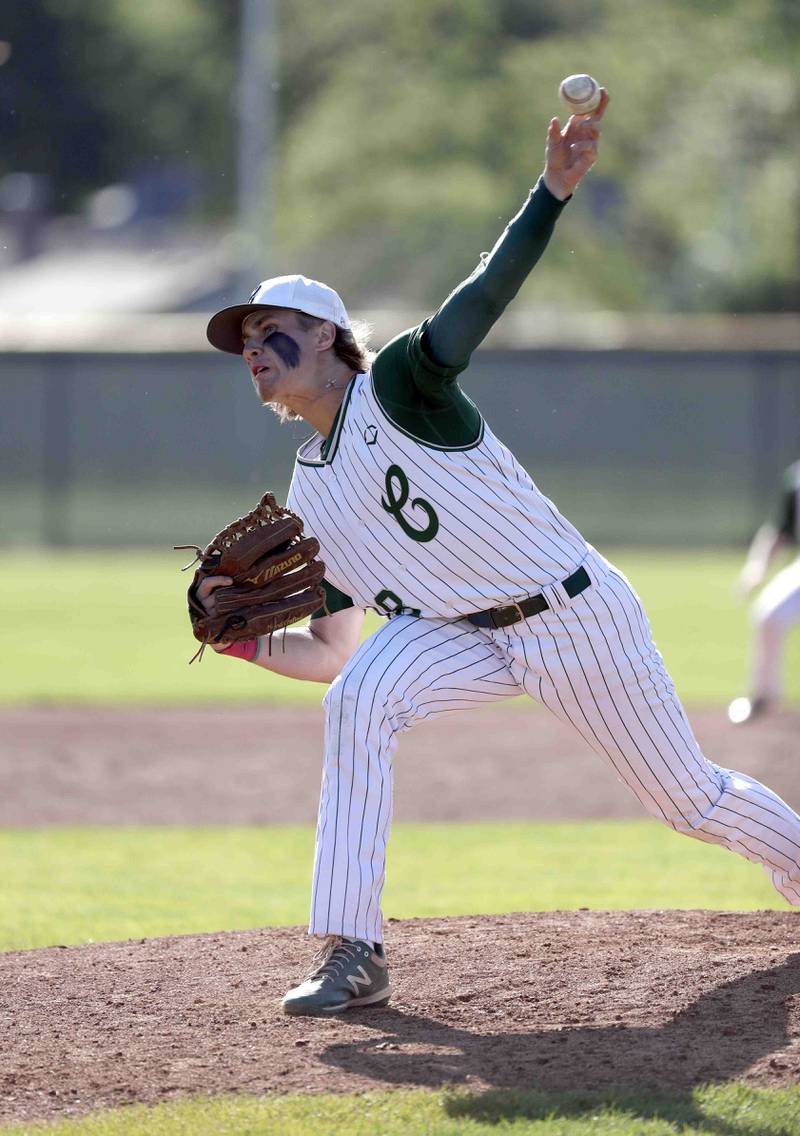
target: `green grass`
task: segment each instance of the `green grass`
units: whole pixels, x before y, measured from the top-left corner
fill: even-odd
[[[134,552],[72,552],[10,553],[7,562],[12,581],[4,595],[8,611],[0,622],[0,647],[12,662],[0,693],[0,702],[10,705],[65,703],[100,704],[157,704],[288,702],[320,704],[325,689],[322,684],[298,682],[207,653],[201,663],[187,665],[198,645],[189,631],[185,594],[190,575],[179,570],[192,555],[186,551],[170,553]]]
[[[318,704],[325,689],[319,684],[297,682],[211,655],[191,668],[187,664],[196,647],[185,616],[186,573],[180,572],[186,553],[48,552],[7,552],[0,627],[0,647],[8,663],[0,697],[5,705],[62,703],[105,704],[160,704],[286,702]],[[734,598],[732,588],[742,558],[738,553],[620,552],[612,558],[629,576],[645,601],[658,643],[685,702],[724,703],[744,688],[748,629],[746,608]],[[790,698],[800,700],[800,636],[794,635],[787,662]]]
[[[8,830],[0,833],[0,858],[4,866],[4,885],[0,896],[0,950],[306,923],[314,833],[305,827],[187,829],[160,828]],[[649,821],[606,823],[432,825],[397,825],[392,835],[385,915],[398,918],[498,913],[518,910],[666,908],[708,908],[720,910],[786,909],[763,870],[718,847],[697,843]]]
[[[478,1096],[446,1091],[406,1091],[339,1096],[197,1098],[150,1107],[135,1106],[46,1126],[23,1125],[0,1128],[0,1136],[18,1136],[51,1133],[55,1136],[193,1136],[201,1132],[219,1136],[486,1136],[506,1133],[510,1136],[743,1136],[796,1136],[800,1128],[800,1089],[764,1090],[736,1084],[701,1087],[693,1090],[653,1093],[623,1089],[604,1092],[493,1092]]]

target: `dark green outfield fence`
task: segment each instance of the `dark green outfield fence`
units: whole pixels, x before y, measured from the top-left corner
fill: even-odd
[[[489,348],[478,352],[462,382],[496,432],[518,455],[540,486],[595,544],[715,545],[745,542],[773,503],[781,470],[800,454],[800,350],[763,347],[733,350],[729,343],[701,349],[662,335],[659,346]],[[266,487],[285,494],[296,446],[310,432],[304,424],[284,426],[258,406],[241,361],[208,351],[174,350],[165,352],[83,350],[41,353],[10,351],[0,355],[0,408],[3,544],[164,546],[207,539],[232,513],[246,511]]]

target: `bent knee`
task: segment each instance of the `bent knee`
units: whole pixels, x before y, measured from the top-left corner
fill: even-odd
[[[679,833],[702,838],[706,827],[713,828],[719,807],[725,796],[729,782],[727,771],[708,761],[707,766],[707,775],[696,783],[682,786],[682,791],[673,794],[671,799],[660,802],[661,812],[658,818],[670,828]]]
[[[323,705],[329,721],[344,721],[361,722],[365,725],[381,717],[392,727],[401,727],[404,716],[403,704],[398,698],[393,685],[384,681],[376,681],[359,667],[350,671],[344,670],[328,688],[323,699]]]
[[[669,828],[678,833],[683,835],[694,836],[698,835],[702,830],[705,819],[702,815],[685,815],[671,814],[664,818],[664,822]]]
[[[783,636],[794,621],[794,617],[787,608],[777,607],[767,611],[756,619],[756,626],[760,635],[767,637],[778,637]]]
[[[339,673],[334,679],[326,691],[323,700],[323,707],[328,715],[340,711],[345,707],[355,705],[357,698],[357,691],[354,684],[347,680],[345,673]]]

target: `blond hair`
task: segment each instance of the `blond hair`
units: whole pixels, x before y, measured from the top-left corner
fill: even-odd
[[[369,349],[368,342],[372,332],[370,325],[364,321],[354,321],[349,330],[336,326],[336,335],[332,347],[335,357],[357,372],[368,372],[376,353]],[[297,312],[298,321],[305,330],[326,321],[302,312]]]

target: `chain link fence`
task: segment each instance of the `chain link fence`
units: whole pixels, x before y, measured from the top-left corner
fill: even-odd
[[[594,544],[688,546],[743,544],[775,503],[782,469],[800,456],[800,349],[764,345],[732,350],[729,342],[702,348],[663,339],[658,345],[491,346],[478,352],[461,382],[499,437],[516,453],[540,487]],[[168,546],[206,539],[233,514],[246,511],[266,488],[285,495],[296,448],[310,430],[304,423],[283,425],[258,405],[240,359],[170,343],[170,350],[90,349],[0,352],[0,458],[3,544],[32,546]]]

